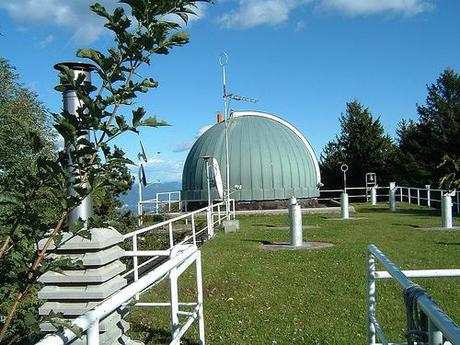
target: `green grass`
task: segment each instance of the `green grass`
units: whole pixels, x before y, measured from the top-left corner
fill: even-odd
[[[366,252],[368,244],[374,243],[394,262],[403,269],[458,268],[460,261],[460,232],[417,230],[417,226],[434,226],[440,223],[438,211],[405,204],[397,213],[390,213],[384,205],[373,208],[366,205],[357,205],[358,215],[367,219],[346,222],[326,219],[333,216],[307,215],[303,217],[303,224],[318,224],[318,228],[304,230],[304,237],[309,241],[321,241],[333,243],[335,247],[312,251],[273,251],[261,249],[260,242],[288,242],[288,231],[276,226],[287,225],[287,216],[240,216],[241,232],[229,234],[219,233],[202,247],[205,300],[206,339],[209,344],[365,344],[367,339],[366,306]],[[405,315],[401,289],[394,281],[377,281],[378,301],[378,317],[389,338],[395,341],[404,339]],[[169,317],[168,310],[132,308],[130,318],[132,338],[143,340],[148,344],[164,344],[169,340]],[[457,278],[416,280],[420,284],[427,288],[441,307],[458,323],[460,319],[460,291]],[[194,293],[193,282],[193,269],[180,278],[181,300],[189,302]],[[146,301],[168,301],[168,288],[165,282],[142,297]],[[195,326],[186,335],[184,344],[194,344],[197,338]]]

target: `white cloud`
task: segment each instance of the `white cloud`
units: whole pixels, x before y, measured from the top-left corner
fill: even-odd
[[[184,164],[183,160],[162,159],[161,157],[155,157],[148,160],[148,162],[144,164],[144,168],[148,182],[163,182],[180,181],[181,179]],[[135,166],[130,166],[130,170],[133,176],[137,179],[138,173],[138,168]]]
[[[194,141],[186,141],[178,143],[174,146],[173,151],[174,152],[183,152],[189,150],[193,145],[196,140],[210,128],[214,125],[207,125],[200,128],[199,128],[194,137]]]
[[[48,35],[38,43],[38,46],[41,48],[45,48],[51,44],[54,40],[55,39],[54,35],[50,34]]]
[[[240,0],[238,9],[222,16],[218,19],[222,26],[229,28],[240,28],[242,29],[249,28],[261,25],[273,25],[280,24],[288,20],[291,12],[301,5],[311,2],[311,0]]]
[[[0,0],[0,8],[6,11],[19,25],[24,26],[32,24],[46,24],[68,29],[73,32],[73,38],[80,43],[86,44],[96,40],[106,30],[103,26],[103,20],[89,9],[89,5],[95,2],[91,0],[65,1],[59,0],[17,0],[13,1],[7,0]],[[116,0],[102,0],[101,3],[109,8],[113,8],[116,4]]]
[[[407,15],[416,15],[432,8],[433,4],[431,2],[423,0],[348,0],[320,0],[318,7],[320,8],[339,11],[348,15],[364,15],[386,13],[386,12]]]

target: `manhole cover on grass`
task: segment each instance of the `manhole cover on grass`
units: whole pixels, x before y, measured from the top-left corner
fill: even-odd
[[[334,246],[332,243],[320,242],[305,242],[300,246],[293,246],[288,243],[284,242],[279,242],[281,243],[271,243],[267,244],[263,243],[259,245],[262,249],[271,250],[312,250],[326,248]]]

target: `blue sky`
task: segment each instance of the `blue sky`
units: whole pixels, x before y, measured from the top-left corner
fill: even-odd
[[[460,2],[455,0],[221,0],[210,6],[201,6],[198,15],[186,29],[192,35],[190,44],[172,51],[170,55],[155,58],[151,67],[142,72],[160,82],[160,87],[139,100],[149,113],[169,122],[172,126],[168,128],[142,130],[141,135],[150,159],[146,172],[150,181],[179,181],[188,149],[203,129],[215,122],[216,113],[222,110],[221,72],[217,57],[224,51],[229,54],[228,83],[230,92],[258,99],[257,104],[233,102],[229,106],[236,110],[259,110],[278,115],[296,126],[310,141],[319,157],[322,147],[339,132],[338,116],[345,110],[345,102],[356,99],[366,105],[375,116],[379,116],[387,131],[392,137],[401,118],[417,118],[416,104],[425,102],[427,84],[434,82],[439,74],[448,66],[460,73]],[[15,65],[23,83],[35,91],[50,111],[59,112],[62,98],[53,88],[58,78],[52,67],[57,62],[75,60],[75,50],[84,46],[102,49],[111,45],[111,36],[107,34],[98,18],[89,11],[90,0],[0,0],[0,55]],[[136,136],[130,134],[118,142],[131,158],[135,158],[138,148]],[[102,0],[103,4],[113,6],[114,0]]]

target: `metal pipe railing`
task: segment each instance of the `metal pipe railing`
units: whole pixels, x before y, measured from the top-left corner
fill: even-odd
[[[460,277],[460,269],[448,270],[426,270],[402,271],[389,259],[385,255],[379,248],[372,244],[368,246],[368,344],[376,344],[377,336],[383,341],[387,342],[377,320],[376,313],[376,280],[378,279],[391,277],[397,281],[404,290],[414,285],[414,283],[407,276],[422,278],[420,277]],[[430,344],[435,344],[434,339],[439,339],[439,333],[453,344],[460,344],[460,329],[450,317],[426,294],[421,294],[417,299],[417,304],[429,320],[430,325],[428,332]],[[386,271],[376,271],[376,259],[385,267]]]
[[[65,345],[78,337],[71,329],[76,327],[83,332],[87,331],[87,345],[99,344],[99,321],[106,317],[141,292],[151,287],[172,271],[189,260],[196,261],[199,269],[199,279],[201,284],[201,262],[197,263],[201,258],[201,254],[197,247],[193,245],[187,245],[177,249],[172,257],[167,261],[135,282],[126,287],[105,300],[98,306],[75,319],[71,324],[69,328],[65,328],[62,332],[47,335],[36,344],[39,345]],[[199,314],[202,314],[202,296],[198,296],[197,306],[200,311]],[[200,341],[204,342],[204,336],[201,340],[201,336],[205,331],[200,329]],[[194,318],[203,317],[198,315],[193,315]],[[200,322],[200,328],[205,325]],[[177,343],[177,339],[173,340]]]

